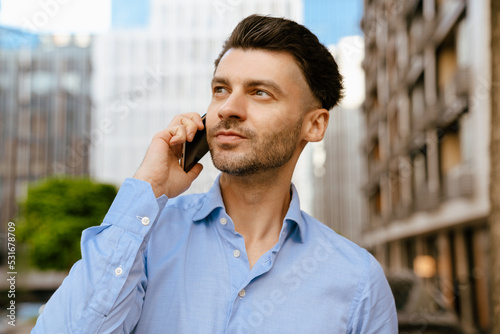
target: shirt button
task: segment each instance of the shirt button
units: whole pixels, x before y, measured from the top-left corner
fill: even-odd
[[[237,258],[239,257],[241,253],[239,253],[241,252],[237,249],[233,251],[233,256]]]
[[[222,218],[221,217],[220,222],[222,225],[226,225],[227,223],[227,219],[226,218]]]
[[[124,270],[120,267],[117,267],[115,270],[115,275],[118,276],[122,275],[123,271]]]
[[[147,217],[143,217],[141,220],[141,223],[145,226],[149,225],[150,221],[151,220]]]
[[[238,294],[242,299],[244,297],[246,293],[244,289],[242,289]]]

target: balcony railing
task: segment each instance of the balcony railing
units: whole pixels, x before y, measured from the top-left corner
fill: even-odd
[[[427,184],[423,184],[416,190],[415,207],[415,211],[430,211],[435,209],[439,206],[440,202],[440,196],[439,192],[435,191],[429,191]]]
[[[401,220],[406,218],[410,216],[412,212],[411,211],[411,205],[400,203],[393,209],[392,216],[392,218],[396,220]]]
[[[471,197],[473,194],[473,174],[471,169],[469,165],[461,165],[452,169],[444,176],[443,181],[444,185],[443,190],[443,197],[448,200],[449,199],[463,197]]]

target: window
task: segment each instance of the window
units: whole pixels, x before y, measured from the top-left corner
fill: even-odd
[[[370,221],[372,224],[378,221],[378,220],[381,216],[382,212],[382,199],[380,187],[377,187],[377,188],[374,193],[370,198],[370,212],[371,216],[372,216]]]
[[[437,82],[438,92],[439,96],[443,95],[447,88],[453,80],[455,74],[457,69],[457,56],[455,48],[454,42],[448,41],[438,49],[437,54]]]
[[[428,173],[427,168],[427,158],[425,150],[421,150],[413,156],[412,160],[413,168],[413,186],[416,197],[420,197],[419,196],[422,190],[427,190]]]
[[[425,110],[424,84],[423,75],[419,79],[416,84],[413,88],[410,94],[411,119],[413,129],[417,129],[419,124],[423,118]]]
[[[390,174],[391,205],[392,210],[396,210],[401,201],[401,194],[400,175],[399,170],[397,165],[395,169],[391,169]]]
[[[461,154],[460,140],[459,123],[455,122],[444,131],[440,139],[439,146],[439,151],[440,171],[441,175],[445,175],[449,173],[452,169],[456,167],[461,163],[462,159]]]
[[[396,150],[397,145],[399,141],[399,120],[398,113],[394,111],[393,115],[390,116],[389,121],[389,140],[391,148],[392,151]]]

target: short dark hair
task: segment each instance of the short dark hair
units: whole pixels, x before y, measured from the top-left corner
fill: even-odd
[[[312,32],[302,25],[288,19],[257,15],[250,15],[239,23],[225,42],[222,50],[215,62],[216,70],[221,59],[229,49],[259,49],[277,52],[287,52],[295,58],[313,94],[325,109],[330,110],[337,104],[343,96],[343,91],[342,77],[338,70],[338,66],[331,54]]]

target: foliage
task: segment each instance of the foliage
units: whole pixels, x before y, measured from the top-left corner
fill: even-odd
[[[68,270],[80,257],[80,241],[82,231],[88,227],[100,224],[118,191],[111,185],[96,183],[86,179],[62,178],[58,177],[30,184],[26,200],[20,206],[20,216],[17,232],[19,241],[24,242],[27,247],[27,256],[32,264],[41,269],[47,269]]]

